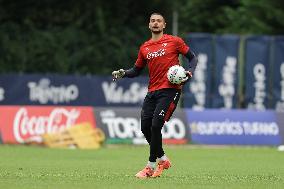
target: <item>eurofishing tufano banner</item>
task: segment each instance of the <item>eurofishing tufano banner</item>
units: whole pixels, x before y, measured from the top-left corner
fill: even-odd
[[[238,80],[238,63],[239,45],[240,37],[237,35],[219,35],[215,37],[215,42],[214,55],[215,59],[214,80],[212,102],[212,108],[223,108],[228,109],[237,108]]]
[[[245,44],[245,79],[244,77],[245,85],[245,92],[244,96],[245,98],[245,107],[249,109],[260,110],[264,110],[270,108],[268,103],[269,89],[269,81],[270,71],[269,67],[270,61],[270,50],[271,36],[251,36],[246,39]]]
[[[185,109],[188,121],[189,128],[191,135],[191,139],[192,143],[203,144],[239,145],[280,145],[283,141],[281,134],[283,131],[283,114],[276,114],[275,111],[269,110],[264,111],[246,110],[231,110],[209,109],[202,111],[193,111],[189,109]]]
[[[186,42],[194,53],[198,56],[198,64],[195,71],[193,78],[184,86],[183,95],[183,99],[184,99],[183,103],[184,107],[189,107],[195,110],[201,110],[205,108],[210,108],[211,106],[210,100],[211,92],[212,73],[213,63],[213,42],[211,34],[201,33],[195,33],[187,35]],[[188,69],[188,61],[184,58],[184,67]]]
[[[284,112],[284,36],[278,36],[274,38],[273,49],[273,59],[271,67],[272,67],[272,75],[271,73],[272,79],[272,108],[278,111]]]

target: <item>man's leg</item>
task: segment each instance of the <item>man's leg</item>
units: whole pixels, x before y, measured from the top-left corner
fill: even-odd
[[[155,110],[156,103],[152,93],[148,93],[145,98],[143,104],[141,112],[141,130],[145,137],[149,145],[150,145],[151,141],[151,136],[152,132],[151,131],[153,115]]]
[[[152,124],[152,135],[151,139],[150,152],[151,154],[149,159],[153,160],[159,158],[160,162],[159,160],[158,166],[154,173],[151,177],[157,177],[161,175],[164,169],[168,169],[171,165],[170,161],[166,158],[162,145],[162,135],[161,131],[165,121],[168,121],[172,115],[177,105],[178,101],[180,97],[180,90],[174,89],[163,89],[159,91],[158,92],[155,96],[157,99],[157,105],[155,110],[153,119]]]
[[[152,125],[151,132],[152,133],[151,137],[150,150],[150,154],[149,161],[154,162],[156,161],[157,157],[159,157],[161,154],[164,155],[164,152],[162,146],[162,135],[161,131],[164,124],[164,120],[160,119],[158,119],[154,117],[152,121]]]
[[[141,116],[141,130],[149,145],[150,145],[151,141],[151,135],[152,131],[151,133],[152,122],[152,118],[143,118],[143,116]],[[143,115],[143,112],[142,113]]]
[[[151,129],[152,125],[152,120],[156,104],[155,100],[152,93],[148,93],[145,98],[144,101],[142,108],[141,115],[141,130],[150,146],[151,143],[151,137],[152,133]],[[156,159],[152,161],[148,161],[148,162],[145,168],[138,172],[135,176],[138,178],[148,178],[153,175],[156,163]]]

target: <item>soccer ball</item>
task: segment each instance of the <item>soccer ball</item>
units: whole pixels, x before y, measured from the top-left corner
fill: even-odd
[[[169,81],[173,84],[181,84],[182,82],[183,81],[187,79],[188,77],[186,75],[185,70],[182,66],[178,65],[173,65],[175,66],[170,67],[167,73],[167,77]]]

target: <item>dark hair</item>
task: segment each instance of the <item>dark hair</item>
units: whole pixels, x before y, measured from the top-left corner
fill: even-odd
[[[166,22],[165,18],[162,14],[158,12],[155,12],[151,14],[150,17],[153,15],[159,15],[163,17],[164,22]]]

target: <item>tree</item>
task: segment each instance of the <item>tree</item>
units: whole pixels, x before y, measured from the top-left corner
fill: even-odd
[[[83,74],[110,74],[113,69],[132,67],[136,59],[139,46],[151,36],[147,27],[149,16],[152,12],[160,12],[165,16],[167,23],[167,33],[171,34],[172,14],[175,9],[179,14],[179,34],[184,37],[187,33],[194,32],[256,34],[284,34],[284,4],[279,0],[202,0],[181,0],[177,1],[165,0],[145,0],[141,1],[127,0],[114,0],[110,1],[100,0],[85,1],[69,0],[24,0],[0,0],[0,73],[13,72],[36,73],[36,72],[45,73],[51,72],[72,74],[76,73]]]

